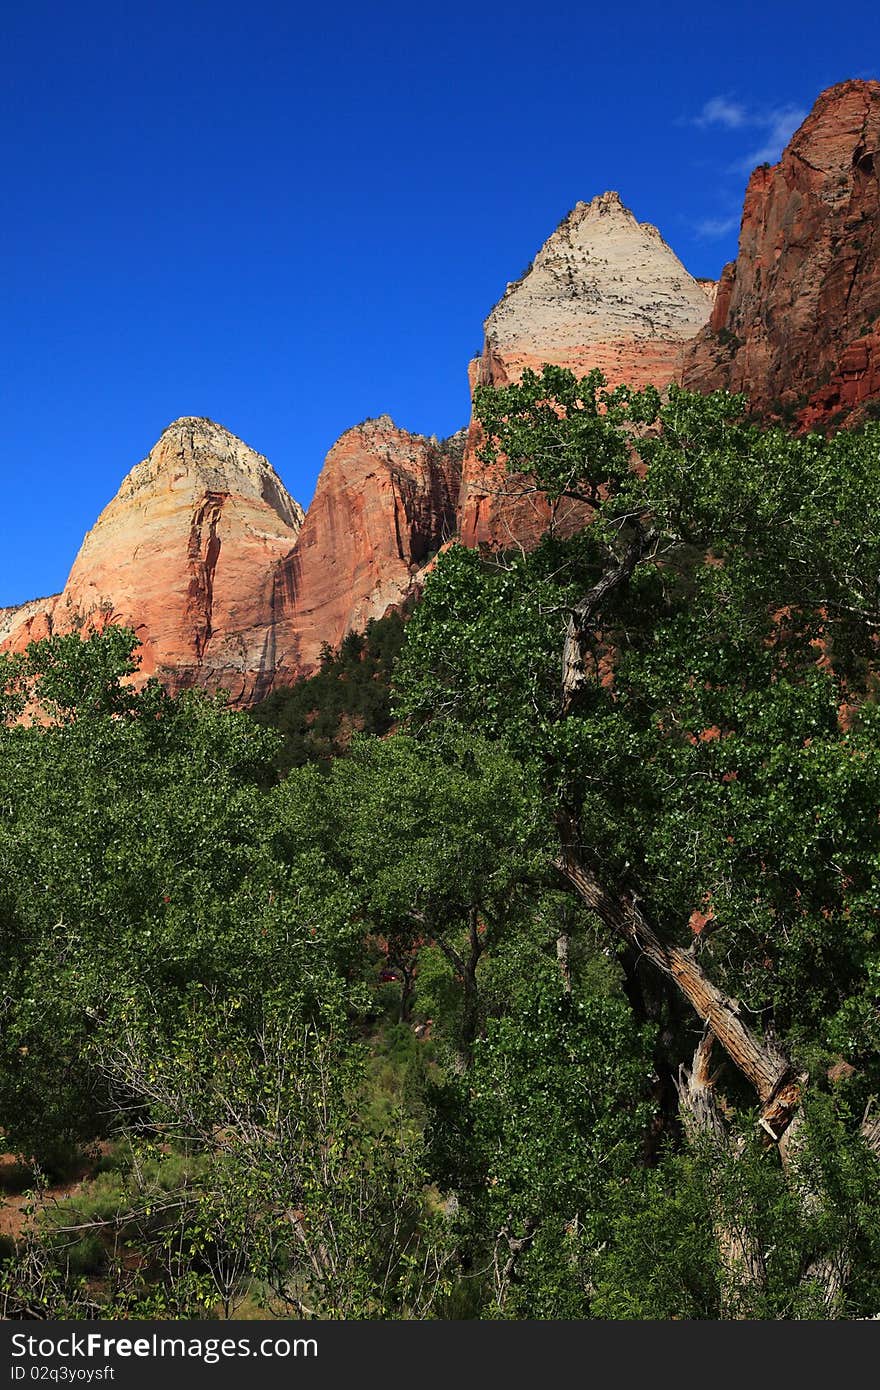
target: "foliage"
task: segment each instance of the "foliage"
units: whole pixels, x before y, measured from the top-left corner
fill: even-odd
[[[489,1265],[489,1314],[504,1317],[579,1318],[589,1315],[588,1252],[603,1236],[606,1186],[627,1180],[638,1165],[643,1132],[650,1113],[646,1098],[650,1061],[624,1000],[583,987],[574,996],[563,992],[558,975],[521,981],[517,995],[505,1013],[490,1019],[476,1045],[472,1069],[437,1095],[434,1162],[463,1202],[472,1241]]]
[[[137,1098],[143,1113],[123,1170],[99,1177],[65,1202],[38,1208],[29,1243],[0,1286],[7,1310],[63,1307],[69,1317],[93,1316],[96,1310],[142,1317],[232,1316],[249,1296],[275,1316],[358,1318],[423,1315],[442,1289],[445,1258],[443,1222],[426,1206],[418,1137],[402,1129],[368,1130],[359,1112],[365,1057],[337,1015],[336,1026],[315,1028],[269,1006],[260,1029],[243,1025],[239,1011],[202,1000],[181,1021],[171,1050],[163,1045],[162,1031],[131,1029],[104,1056],[123,1115]]]
[[[569,542],[547,540],[533,553],[494,563],[459,548],[441,559],[412,625],[398,678],[400,711],[442,738],[453,723],[504,741],[517,757],[541,758],[548,819],[559,806],[576,806],[583,840],[610,875],[640,897],[669,936],[687,945],[691,913],[710,907],[713,926],[702,947],[714,971],[748,1006],[800,1043],[820,1036],[828,1047],[876,1055],[877,885],[880,749],[870,667],[880,565],[880,433],[799,439],[742,423],[737,397],[694,398],[673,390],[660,415],[663,431],[640,440],[648,474],[622,470],[617,447],[591,448],[595,430],[626,439],[630,424],[582,410],[583,386],[576,401],[571,474],[581,492],[607,493],[588,532]],[[629,516],[649,516],[657,534],[655,552],[636,569],[629,591],[614,597],[586,655],[590,678],[575,709],[562,718],[559,702],[559,660],[568,612],[625,541]],[[490,420],[511,467],[525,465],[533,436],[536,482],[561,487],[560,447],[572,395],[562,394],[555,410],[545,404],[558,374],[526,382],[521,416],[510,417],[518,388],[506,388]],[[843,1019],[858,1016],[861,1027],[847,1033]]]
[[[277,730],[284,739],[275,760],[280,774],[313,761],[327,768],[331,759],[345,752],[354,731],[383,736],[391,728],[390,695],[390,674],[403,640],[403,618],[394,612],[383,619],[371,620],[363,633],[349,632],[335,651],[325,645],[322,652],[319,672],[265,698],[250,714],[260,725]]]
[[[703,971],[809,1072],[818,1100],[828,1088],[825,1073],[843,1058],[854,1071],[851,1102],[855,1118],[880,1083],[877,995],[880,754],[874,680],[880,563],[880,436],[875,426],[829,439],[760,429],[744,417],[744,400],[720,392],[703,399],[671,387],[664,404],[652,392],[604,391],[597,373],[579,382],[562,369],[547,368],[516,385],[477,396],[487,460],[526,476],[551,499],[574,496],[595,509],[590,527],[570,541],[549,534],[533,553],[491,557],[456,549],[441,557],[411,624],[397,677],[399,714],[439,747],[465,727],[498,741],[516,758],[538,766],[546,825],[575,826],[576,846],[619,902],[632,905],[668,941],[691,949]],[[766,1295],[762,1317],[797,1307],[806,1246],[789,1266],[787,1295]],[[682,1061],[680,1029],[667,1030],[658,1065],[671,1084]],[[792,1189],[774,1149],[755,1161],[774,1173],[787,1202]],[[729,1065],[722,1074],[734,1105],[750,1104],[741,1079]],[[822,1208],[842,1213],[846,1204],[826,1175]],[[698,1315],[710,1316],[704,1250]],[[627,985],[640,1010],[650,1006],[634,974]],[[563,650],[576,673],[566,695],[561,677]],[[665,1210],[673,1228],[681,1208],[672,1196]],[[858,1201],[870,1205],[870,1182],[864,1173]],[[848,1279],[852,1298],[862,1277],[853,1264]],[[655,1202],[658,1179],[651,1177],[648,1204]],[[773,1244],[769,1215],[761,1243]],[[679,1251],[689,1225],[672,1240]]]
[[[152,685],[139,695],[124,686],[125,700],[51,725],[16,725],[0,732],[0,768],[4,811],[0,834],[0,889],[5,1017],[0,1068],[0,1104],[8,1144],[52,1165],[67,1149],[101,1133],[107,1096],[95,1059],[103,1038],[115,1035],[133,1000],[151,998],[171,1028],[184,1001],[200,989],[251,1000],[287,981],[299,1000],[315,996],[321,971],[345,954],[347,895],[339,884],[274,853],[272,801],[265,792],[275,745],[273,736],[219,704],[191,694],[173,702]],[[129,668],[132,640],[112,635],[72,649],[103,671],[109,652],[119,657],[113,682]],[[46,660],[47,650],[38,643],[28,658],[34,668]],[[320,938],[310,935],[316,921],[323,923]]]
[[[40,1194],[0,1282],[8,1315],[233,1316],[240,1307],[314,1317],[670,1318],[874,1316],[878,1303],[880,1173],[869,1120],[880,1083],[878,912],[880,730],[874,671],[880,612],[880,426],[826,439],[757,428],[739,397],[605,390],[603,380],[548,368],[500,391],[478,391],[485,459],[556,502],[575,497],[593,518],[578,536],[551,533],[530,553],[444,552],[408,625],[386,619],[324,654],[321,673],[246,717],[194,693],[171,700],[153,683],[134,689],[132,634],[49,640],[0,667],[0,929],[2,933],[0,1118],[8,1146],[48,1170],[114,1129],[125,1158],[56,1209]],[[702,1081],[691,1055],[704,1027],[677,983],[684,968],[698,973],[772,1057],[784,1058],[798,1109],[785,1135],[768,1126],[746,1074],[719,1043]],[[565,854],[577,855],[614,908],[574,892]],[[653,958],[608,922],[627,919],[651,929],[661,947]]]

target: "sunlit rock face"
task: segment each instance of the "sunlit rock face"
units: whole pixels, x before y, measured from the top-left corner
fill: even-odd
[[[28,641],[54,632],[100,630],[111,623],[133,627],[142,643],[139,680],[156,674],[171,691],[192,686],[227,690],[234,703],[247,703],[272,682],[271,632],[275,566],[292,548],[302,525],[303,511],[289,495],[269,462],[217,423],[187,416],[169,426],[146,458],[131,470],[84,540],[61,595],[17,610],[0,629],[6,649],[21,650]]]
[[[653,225],[640,223],[613,192],[608,192],[587,203],[579,202],[545,243],[522,278],[510,285],[485,322],[485,350],[470,368],[471,390],[478,384],[503,385],[518,381],[526,368],[540,369],[545,362],[569,368],[581,376],[598,366],[612,387],[622,383],[664,386],[680,377],[685,345],[708,321],[716,284],[691,276]],[[533,543],[546,528],[549,513],[542,498],[533,494],[516,498],[498,494],[515,487],[488,473],[477,457],[479,430],[472,423],[464,462],[461,504],[461,538],[466,545]],[[583,510],[571,505],[556,518],[562,531],[584,524]]]
[[[336,646],[348,630],[362,630],[367,622],[406,602],[418,589],[421,570],[454,531],[461,470],[456,446],[399,429],[387,414],[347,430],[328,453],[300,535],[275,576],[275,682],[280,685],[316,667],[323,643]]]
[[[823,92],[775,166],[763,166],[753,172],[746,192],[737,260],[725,269],[710,324],[687,350],[683,383],[701,391],[722,388],[747,392],[756,411],[805,427],[843,421],[856,424],[880,398],[880,82],[846,81]]]

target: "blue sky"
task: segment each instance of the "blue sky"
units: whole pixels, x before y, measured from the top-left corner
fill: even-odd
[[[574,202],[614,187],[640,219],[655,222],[693,274],[715,276],[735,253],[740,207],[749,168],[775,155],[821,89],[848,76],[880,76],[880,14],[863,6],[856,23],[838,25],[826,4],[527,4],[479,5],[451,0],[423,11],[411,3],[309,5],[150,0],[142,5],[30,1],[4,7],[0,92],[4,209],[0,225],[4,286],[0,311],[3,529],[0,551],[0,606],[61,588],[81,539],[128,470],[177,415],[208,415],[267,455],[297,499],[307,505],[325,453],[344,428],[385,411],[406,428],[445,436],[468,419],[466,363],[481,344],[482,320]]]

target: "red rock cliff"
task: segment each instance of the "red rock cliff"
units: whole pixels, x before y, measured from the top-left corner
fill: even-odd
[[[387,415],[363,423],[344,433],[328,454],[300,534],[289,556],[279,565],[275,579],[274,613],[275,684],[282,684],[316,667],[323,643],[337,645],[348,630],[362,630],[369,619],[381,617],[391,607],[400,605],[418,583],[419,571],[456,528],[456,506],[461,472],[454,440],[449,445],[399,429]]]
[[[880,82],[846,81],[823,92],[775,166],[758,168],[751,176],[745,198],[737,261],[725,269],[710,325],[686,351],[683,384],[702,391],[718,388],[747,391],[756,410],[811,426],[851,415],[855,422],[880,393]]]
[[[49,634],[117,623],[133,627],[142,641],[140,676],[158,675],[170,690],[194,686],[227,690],[235,703],[246,703],[270,686],[274,665],[272,610],[274,567],[295,543],[303,518],[302,509],[288,494],[268,461],[220,426],[206,419],[184,418],[169,426],[148,456],[131,471],[84,540],[62,594],[6,613],[0,631],[0,646],[19,651],[29,641]]]

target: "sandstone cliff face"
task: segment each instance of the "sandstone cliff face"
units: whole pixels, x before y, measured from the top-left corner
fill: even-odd
[[[528,366],[538,371],[545,362],[565,366],[582,375],[599,366],[612,386],[622,383],[663,386],[680,376],[684,345],[706,324],[715,294],[714,282],[694,279],[685,269],[654,226],[639,223],[611,191],[575,207],[546,242],[523,277],[509,287],[486,321],[484,353],[470,368],[471,390],[478,384],[502,385],[517,381]],[[463,543],[505,545],[516,539],[530,545],[547,526],[547,511],[541,497],[504,498],[505,481],[487,476],[477,457],[478,431],[472,424],[464,464],[461,503],[461,536]],[[579,510],[572,508],[557,519],[563,531],[584,523]]]
[[[725,268],[709,327],[696,339],[685,356],[684,385],[704,391],[721,387],[749,393],[753,406],[763,414],[780,414],[805,426],[833,422],[854,410],[853,423],[880,394],[880,82],[848,81],[824,91],[775,166],[759,168],[752,175],[746,192],[737,262]]]
[[[387,415],[367,421],[344,433],[328,454],[302,530],[290,555],[279,565],[274,584],[275,683],[282,684],[316,667],[322,644],[337,645],[348,630],[361,630],[371,618],[378,618],[405,600],[418,584],[420,570],[456,528],[456,504],[461,478],[455,440],[445,447],[432,439],[402,431]]]
[[[116,623],[133,626],[142,642],[140,676],[158,675],[170,690],[194,686],[227,690],[236,704],[257,697],[271,682],[274,665],[272,613],[274,567],[295,543],[303,520],[302,509],[288,494],[268,461],[219,425],[204,419],[182,418],[168,428],[146,458],[130,472],[83,542],[62,594],[42,605],[26,605],[8,620],[4,646],[18,650],[35,637]]]
[[[32,600],[20,605],[0,608],[0,650],[22,651],[29,641],[41,639],[51,634],[51,614],[60,595],[53,595],[48,597]]]

